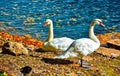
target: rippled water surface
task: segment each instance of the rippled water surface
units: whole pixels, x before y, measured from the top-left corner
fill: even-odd
[[[13,34],[18,35],[22,35],[29,34],[33,36],[34,37],[39,36],[39,40],[45,39],[47,37],[48,27],[42,28],[43,22],[44,24],[45,19],[49,18],[53,20],[54,27],[54,31],[55,37],[61,37],[66,36],[75,39],[83,37],[88,37],[88,31],[89,25],[93,19],[98,18],[103,19],[103,22],[106,26],[108,28],[115,32],[120,32],[120,1],[118,0],[1,0],[0,3],[0,31],[6,31]],[[99,26],[96,26],[95,29],[95,33],[97,34],[104,33],[108,32],[105,29]],[[34,19],[36,21],[33,23],[29,23],[28,25],[24,25],[23,23],[26,18],[27,18],[30,17]]]

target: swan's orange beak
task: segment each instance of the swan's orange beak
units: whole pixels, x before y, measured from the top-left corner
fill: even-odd
[[[105,25],[101,22],[100,21],[100,26],[104,27]]]
[[[47,22],[46,21],[43,25],[43,27],[47,26]]]

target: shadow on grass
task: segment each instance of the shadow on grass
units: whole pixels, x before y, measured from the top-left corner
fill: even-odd
[[[56,51],[53,50],[53,51],[50,51],[48,50],[48,51],[46,51],[40,48],[35,50],[35,52],[43,52],[44,53],[44,52],[56,52]],[[59,52],[57,51],[57,52]]]
[[[47,52],[45,51],[40,48],[38,49],[36,49],[35,52],[44,52],[42,53]]]
[[[40,48],[38,49],[36,49],[35,52],[45,53],[50,52],[51,52],[57,55],[62,53],[62,51],[53,51],[55,50],[51,51],[47,51],[43,50]]]
[[[61,64],[65,65],[68,64],[72,64],[73,62],[73,61],[61,59],[57,59],[47,58],[42,58],[42,61],[46,62],[44,63],[55,64]]]

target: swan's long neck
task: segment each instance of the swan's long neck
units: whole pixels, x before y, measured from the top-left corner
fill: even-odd
[[[53,24],[52,21],[50,25],[47,26],[49,26],[48,29],[48,37],[47,41],[49,42],[49,41],[53,40],[54,36],[53,31]]]
[[[89,33],[89,37],[95,42],[100,45],[100,41],[98,39],[95,35],[94,33],[94,29],[95,23],[93,21],[90,26]]]

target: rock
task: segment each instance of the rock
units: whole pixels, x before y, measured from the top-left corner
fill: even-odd
[[[2,48],[0,46],[0,53],[2,53]]]
[[[96,52],[103,55],[109,57],[113,57],[111,58],[116,57],[120,56],[120,51],[115,49],[110,48],[100,47]]]
[[[97,36],[100,41],[101,45],[108,43],[106,42],[114,39],[120,39],[120,33],[118,32],[111,32],[113,33],[109,33],[101,34],[97,35]]]
[[[7,54],[18,55],[22,54],[27,55],[29,55],[27,48],[24,47],[22,43],[12,42],[13,41],[9,41],[5,43],[4,44],[2,48],[2,53]]]
[[[23,24],[26,25],[34,25],[35,23],[35,22],[34,18],[28,17],[28,18],[24,20]]]
[[[107,44],[109,48],[114,48],[120,50],[120,39],[114,39],[109,41],[108,40]]]
[[[5,41],[5,39],[0,36],[0,47],[3,46],[3,45]]]
[[[32,70],[32,68],[28,66],[26,66],[22,68],[21,67],[20,71],[22,74],[22,76],[31,76]]]
[[[34,51],[35,50],[35,46],[33,45],[26,45],[26,48],[30,51]]]

